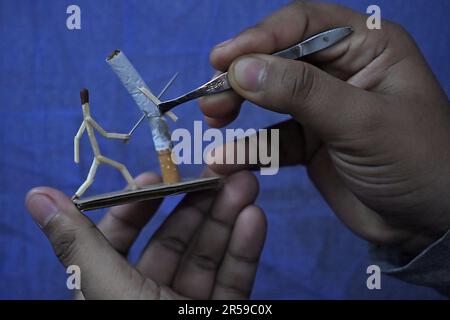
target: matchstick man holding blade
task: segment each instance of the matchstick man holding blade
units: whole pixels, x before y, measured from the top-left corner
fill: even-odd
[[[85,130],[87,131],[89,139],[94,155],[93,162],[85,182],[81,185],[73,197],[73,199],[79,198],[91,185],[94,181],[94,179],[97,169],[100,164],[106,164],[111,166],[120,171],[131,189],[135,191],[138,187],[125,165],[111,159],[104,157],[101,153],[94,133],[94,129],[98,131],[103,136],[109,139],[120,139],[126,141],[130,140],[130,135],[128,134],[111,133],[107,132],[91,117],[89,103],[89,94],[87,89],[82,89],[80,93],[83,115],[83,121],[74,139],[74,159],[75,163],[79,163],[79,142]]]

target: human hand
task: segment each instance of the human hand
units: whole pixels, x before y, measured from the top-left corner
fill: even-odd
[[[280,162],[285,165],[302,164],[307,166],[310,177],[339,218],[358,235],[374,243],[394,246],[411,255],[416,254],[445,233],[450,227],[450,121],[449,101],[412,39],[400,26],[384,21],[381,30],[367,30],[366,16],[337,5],[302,2],[295,2],[268,17],[258,25],[243,32],[230,41],[213,49],[210,58],[212,65],[219,70],[228,70],[230,83],[235,91],[203,98],[200,105],[210,126],[219,127],[229,123],[238,115],[242,97],[266,109],[291,115],[293,119],[275,126],[280,130]],[[354,27],[353,35],[334,46],[313,56],[306,62],[289,60],[267,55],[293,45],[301,40],[325,30],[348,25]],[[225,174],[250,166],[212,165],[214,171]],[[215,151],[224,153],[224,148]]]
[[[161,201],[147,201],[114,207],[104,217],[97,227],[85,216],[79,212],[67,196],[57,190],[44,187],[35,188],[28,193],[26,203],[33,217],[51,242],[57,256],[65,266],[78,265],[81,271],[81,291],[86,299],[177,299],[181,298],[204,299],[240,299],[249,298],[266,233],[266,223],[264,213],[254,204],[258,191],[257,179],[249,172],[240,172],[227,178],[220,190],[188,194],[151,238],[135,267],[131,266],[125,257],[140,232],[156,211]],[[153,174],[143,174],[135,180],[141,186],[160,182],[160,178]]]

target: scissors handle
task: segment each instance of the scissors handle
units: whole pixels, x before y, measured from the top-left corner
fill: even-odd
[[[332,46],[352,33],[353,31],[351,27],[342,27],[333,29],[320,33],[289,48],[273,54],[275,56],[295,60],[305,56],[322,50]],[[162,114],[183,103],[203,96],[215,94],[229,90],[231,87],[228,81],[228,74],[226,71],[208,82],[194,90],[177,98],[163,102],[157,106]]]

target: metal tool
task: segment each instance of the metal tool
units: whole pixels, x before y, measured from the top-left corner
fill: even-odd
[[[307,55],[323,50],[332,46],[348,36],[354,31],[351,27],[344,27],[340,28],[332,29],[318,34],[292,47],[274,54],[272,55],[288,59],[298,59]],[[231,88],[228,82],[227,71],[194,90],[174,99],[165,101],[157,106],[162,114],[183,103],[206,95],[210,95],[222,92],[231,89]]]
[[[175,73],[157,97],[159,99],[167,90],[172,84],[178,75],[178,71],[177,73]],[[140,119],[138,121],[132,128],[128,134],[130,136],[131,136],[144,119],[148,117],[148,114],[144,112]]]

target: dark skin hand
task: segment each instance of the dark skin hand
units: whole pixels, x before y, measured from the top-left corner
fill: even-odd
[[[193,193],[186,196],[151,238],[135,266],[130,265],[126,258],[128,251],[143,228],[155,213],[162,201],[148,201],[119,206],[111,209],[96,227],[85,215],[80,213],[67,196],[57,190],[44,187],[35,188],[28,193],[26,203],[32,216],[49,239],[58,257],[65,266],[78,265],[81,271],[81,291],[86,299],[240,299],[249,298],[266,234],[266,221],[263,212],[254,204],[258,191],[257,179],[250,172],[240,172],[228,177],[219,191]],[[154,174],[149,173],[139,176],[135,181],[141,186],[160,182],[160,178]]]
[[[292,115],[292,119],[273,127],[280,129],[280,161],[283,165],[304,164],[312,180],[338,217],[359,236],[373,243],[395,247],[412,257],[443,235],[450,227],[450,121],[449,101],[411,37],[399,26],[383,20],[382,30],[369,30],[366,25],[366,16],[340,6],[329,4],[294,2],[227,42],[214,48],[209,58],[216,70],[229,71],[229,79],[234,91],[203,98],[200,105],[208,123],[215,128],[227,125],[238,115],[243,98],[271,111]],[[351,25],[354,29],[354,34],[333,47],[314,55],[305,62],[284,59],[267,55],[291,46],[308,37],[328,29]],[[242,165],[211,165],[213,170],[221,174],[228,174],[250,166]],[[225,153],[220,147],[216,152]]]

